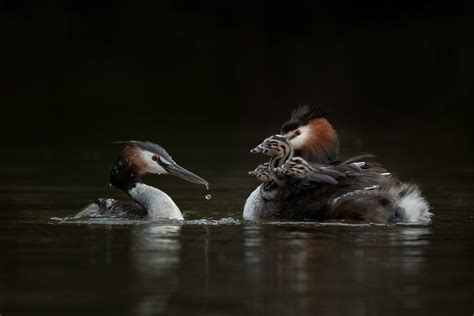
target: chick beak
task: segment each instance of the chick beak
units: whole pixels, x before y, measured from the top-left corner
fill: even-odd
[[[256,147],[255,148],[250,150],[250,153],[260,153],[262,152],[262,148],[260,146],[260,145]]]
[[[265,153],[267,151],[266,144],[267,140],[264,141],[254,148],[249,151],[252,153]]]

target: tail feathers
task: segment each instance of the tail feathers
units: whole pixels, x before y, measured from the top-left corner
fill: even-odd
[[[413,184],[401,184],[401,185],[391,189],[392,193],[395,197],[395,207],[399,208],[403,208],[405,211],[404,222],[413,223],[426,223],[430,222],[433,215],[430,211],[430,207],[428,203],[425,198],[421,194],[421,192],[417,186]]]

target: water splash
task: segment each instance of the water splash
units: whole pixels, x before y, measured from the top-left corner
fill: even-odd
[[[129,219],[121,217],[116,218],[112,217],[91,217],[82,219],[71,217],[66,217],[62,218],[56,217],[51,217],[49,224],[59,224],[63,225],[67,224],[80,225],[140,225],[166,226],[203,225],[210,225],[214,226],[225,225],[239,225],[243,223],[239,218],[228,217],[219,219],[208,219],[184,220],[173,220],[165,219],[149,220],[145,218],[143,219]]]

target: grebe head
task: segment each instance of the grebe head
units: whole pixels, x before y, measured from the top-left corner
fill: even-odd
[[[141,177],[146,174],[170,174],[184,179],[191,182],[199,184],[203,184],[208,187],[208,182],[202,178],[178,165],[166,151],[165,149],[158,145],[150,142],[135,141],[123,141],[113,143],[125,146],[110,172],[110,184],[117,188],[127,190],[132,186],[141,181]]]
[[[260,153],[264,154],[268,156],[279,156],[283,155],[292,150],[291,146],[287,140],[286,136],[276,134],[271,136],[267,138],[260,144],[249,152],[254,153]]]
[[[332,161],[337,158],[339,147],[339,143],[337,134],[330,123],[325,119],[326,113],[321,109],[314,109],[306,105],[302,105],[292,111],[290,120],[283,124],[281,128],[281,134],[287,137],[289,141],[297,153],[305,159],[311,161],[324,162],[324,163]]]
[[[289,176],[299,176],[303,177],[313,172],[313,169],[307,161],[300,157],[293,157],[285,161],[285,162],[281,167],[277,168],[279,172]]]
[[[254,170],[249,172],[249,175],[255,176],[258,180],[264,182],[268,182],[272,180],[271,175],[269,169],[269,163],[267,162],[268,163],[261,164]]]

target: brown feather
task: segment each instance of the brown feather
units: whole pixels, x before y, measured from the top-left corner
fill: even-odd
[[[315,118],[309,121],[309,126],[311,130],[311,134],[306,145],[302,148],[299,151],[300,156],[309,161],[314,162],[327,163],[336,160],[338,155],[339,145],[338,137],[336,132],[326,118]]]
[[[139,148],[135,146],[125,146],[123,150],[122,149],[121,157],[129,166],[132,169],[140,176],[144,175],[147,171],[146,163],[144,162]]]

